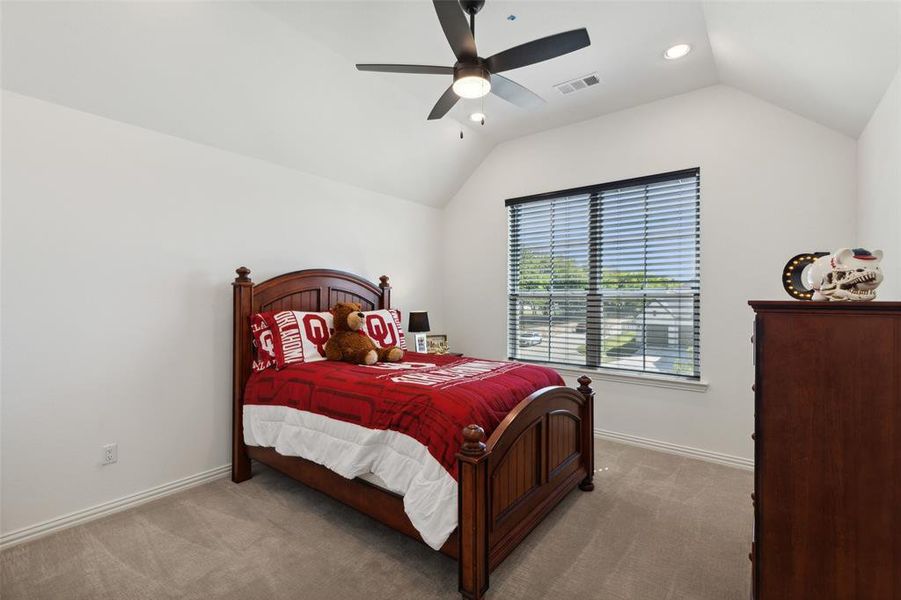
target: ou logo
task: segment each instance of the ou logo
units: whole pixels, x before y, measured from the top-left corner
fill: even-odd
[[[267,329],[262,332],[259,337],[260,349],[271,357],[275,356],[274,346],[273,335],[271,330]]]
[[[326,356],[324,346],[330,337],[330,333],[328,325],[325,319],[321,316],[314,314],[308,314],[303,317],[304,335],[315,346],[317,351],[322,357]]]
[[[381,315],[375,314],[366,316],[366,326],[370,337],[381,347],[393,346],[397,345],[397,339],[394,328],[389,326]]]

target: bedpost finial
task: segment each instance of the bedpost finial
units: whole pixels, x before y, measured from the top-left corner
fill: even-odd
[[[389,288],[390,286],[389,282],[389,278],[387,275],[383,275],[379,277],[380,281],[379,287],[383,289]]]
[[[242,283],[251,281],[249,276],[251,272],[249,268],[243,266],[236,268],[236,272],[238,276],[234,281]]]
[[[463,433],[464,442],[462,446],[462,454],[469,456],[478,456],[484,454],[486,450],[486,445],[484,442],[486,438],[485,433],[483,428],[474,424],[466,426],[462,431]]]
[[[578,390],[585,395],[593,393],[593,392],[590,386],[593,380],[589,377],[584,375],[579,377],[577,381],[580,385]]]

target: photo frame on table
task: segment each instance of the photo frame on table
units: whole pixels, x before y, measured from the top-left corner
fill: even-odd
[[[413,334],[414,338],[414,351],[418,353],[427,353],[427,335],[418,333],[417,334]]]
[[[427,352],[430,354],[446,354],[448,351],[448,346],[447,335],[441,334],[430,334],[426,336],[426,342]]]

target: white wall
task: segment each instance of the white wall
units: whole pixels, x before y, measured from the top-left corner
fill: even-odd
[[[2,109],[3,146],[2,291],[2,474],[0,530],[5,533],[228,463],[230,456],[231,284],[236,266],[248,265],[256,281],[291,270],[324,266],[356,272],[374,281],[384,272],[392,277],[395,307],[428,309],[436,330],[442,330],[440,286],[435,284],[435,272],[441,262],[441,211],[5,91]],[[119,442],[119,463],[100,467],[102,444]]]
[[[878,292],[879,300],[901,300],[901,70],[899,70],[859,139],[857,159],[859,176],[857,197],[858,201],[858,244],[868,248],[881,248],[886,253],[882,263],[885,279]]]
[[[726,86],[716,86],[502,144],[493,151],[443,212],[14,93],[3,92],[2,217],[2,391],[0,531],[5,533],[227,463],[230,424],[231,280],[239,263],[253,268],[255,281],[297,268],[329,266],[375,278],[384,272],[392,276],[397,307],[429,309],[435,331],[448,331],[454,348],[485,357],[505,358],[506,198],[696,166],[702,169],[702,375],[711,385],[705,394],[600,381],[596,421],[597,428],[747,458],[751,456],[752,411],[748,298],[784,298],[778,275],[786,258],[797,251],[835,247],[855,240],[855,141]],[[882,107],[861,140],[861,160],[898,164],[884,151]],[[365,239],[339,244],[332,232],[346,222],[365,226]],[[101,445],[119,442],[119,463],[100,467]],[[880,202],[887,194],[867,192],[870,178],[861,178],[860,192]],[[872,234],[892,256],[886,238],[899,230],[888,225],[887,233]],[[883,206],[860,229],[882,225]],[[889,167],[872,168],[880,178]]]
[[[753,404],[750,336],[752,320],[748,299],[787,299],[780,283],[781,267],[793,253],[843,245],[854,239],[855,140],[726,86],[716,86],[508,142],[496,147],[446,208],[445,236],[446,320],[453,347],[470,354],[496,358],[506,357],[506,212],[503,199],[693,167],[701,168],[702,377],[710,382],[708,392],[701,393],[603,381],[597,384],[596,428],[744,458],[752,457]]]

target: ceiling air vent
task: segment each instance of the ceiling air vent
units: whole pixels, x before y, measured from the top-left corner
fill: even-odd
[[[567,95],[601,83],[599,76],[595,72],[575,79],[558,84],[554,86],[560,93]]]

